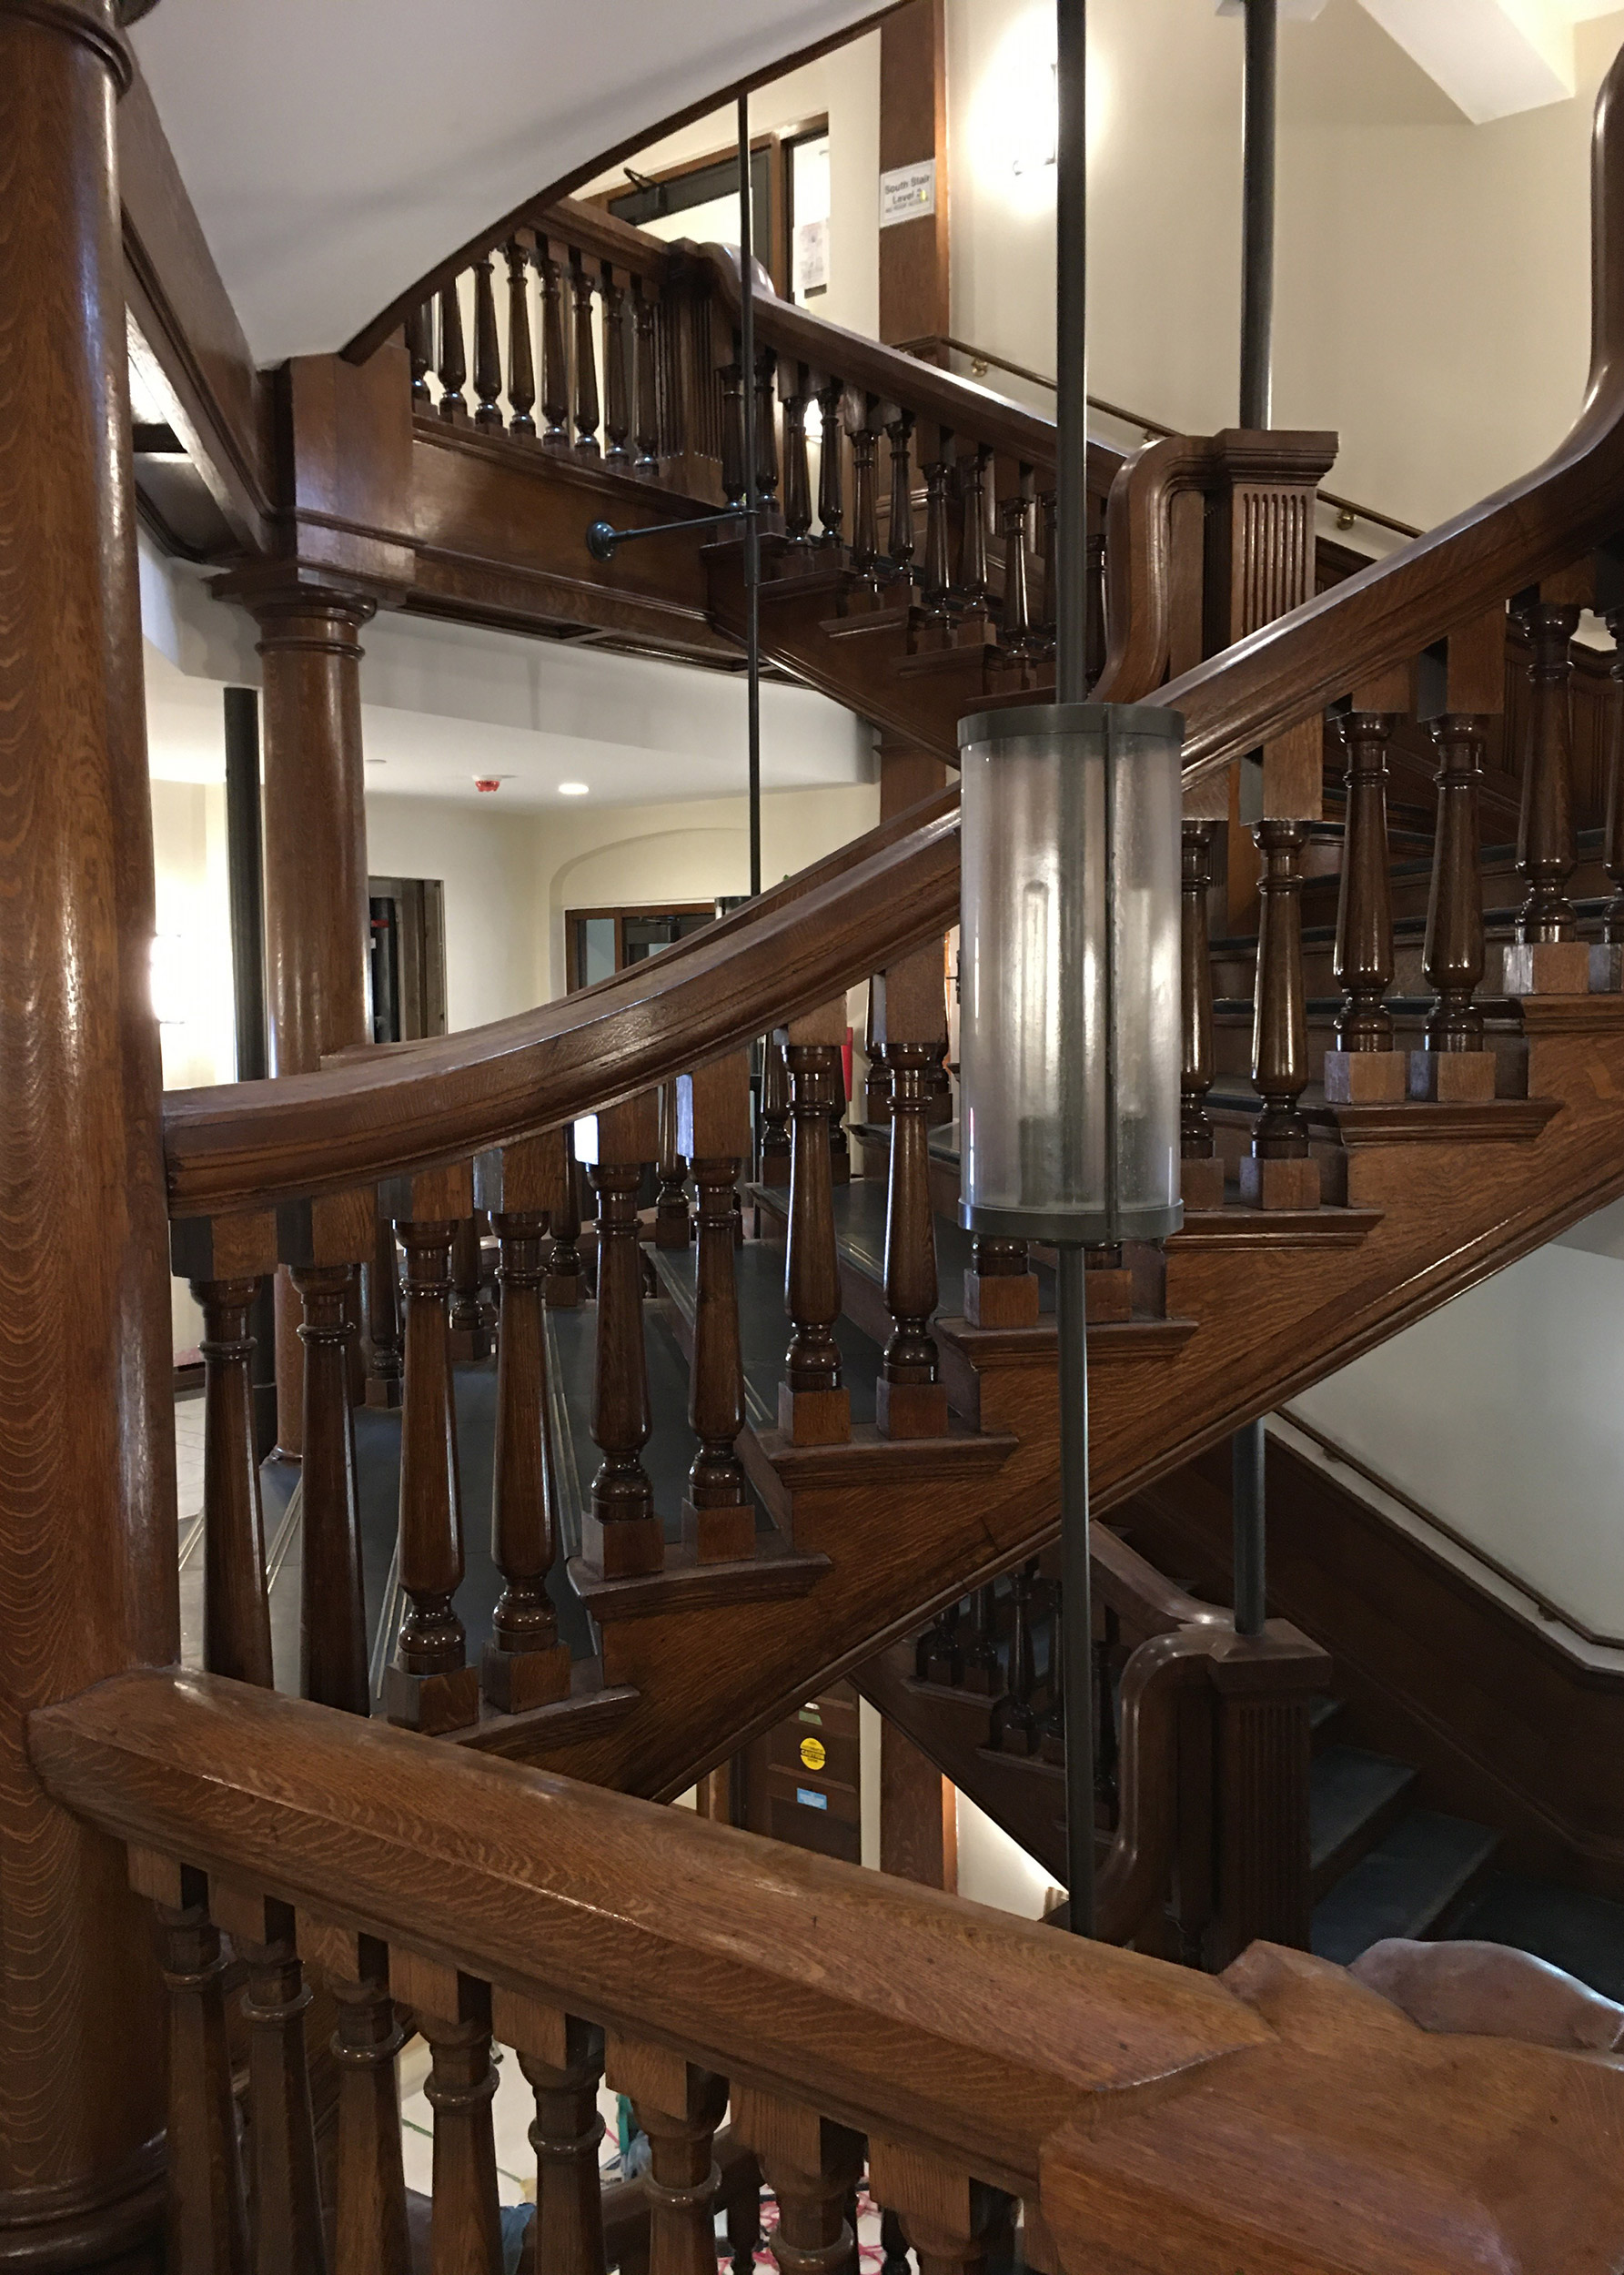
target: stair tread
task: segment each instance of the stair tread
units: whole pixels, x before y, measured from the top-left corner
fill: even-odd
[[[1407,1764],[1343,1744],[1326,1746],[1315,1759],[1310,1786],[1310,1842],[1313,1868],[1316,1877],[1348,1849],[1415,1784],[1417,1772]]]
[[[1607,1898],[1514,1873],[1491,1873],[1452,1928],[1453,1938],[1497,1942],[1528,1952],[1571,1974],[1607,1997],[1624,2001],[1624,1906]]]
[[[1315,1907],[1311,1946],[1316,1955],[1347,1966],[1374,1943],[1387,1937],[1423,1937],[1434,1930],[1500,1846],[1500,1834],[1481,1825],[1427,1809],[1413,1809],[1346,1873]]]

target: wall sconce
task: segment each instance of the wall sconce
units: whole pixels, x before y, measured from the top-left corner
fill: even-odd
[[[981,1235],[1078,1246],[1163,1239],[1180,1228],[1179,1094],[1181,1055],[1181,716],[1150,705],[1039,704],[977,714],[961,723],[962,968],[961,1097],[963,1224]]]

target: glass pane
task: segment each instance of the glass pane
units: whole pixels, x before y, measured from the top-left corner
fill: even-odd
[[[827,134],[792,145],[791,194],[793,230],[792,255],[792,297],[803,303],[827,291],[829,278],[830,159]]]
[[[611,915],[576,919],[576,964],[578,986],[588,986],[612,976],[615,970],[615,920]]]

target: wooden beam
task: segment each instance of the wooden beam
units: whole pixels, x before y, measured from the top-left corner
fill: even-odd
[[[880,112],[880,166],[883,176],[897,168],[929,164],[934,167],[933,212],[886,226],[883,209],[879,238],[879,316],[881,341],[897,343],[937,339],[951,334],[947,138],[945,0],[907,0],[881,27]]]
[[[881,1870],[925,1886],[957,1892],[957,1834],[956,1791],[946,1777],[904,1732],[888,1718],[881,1717]]]

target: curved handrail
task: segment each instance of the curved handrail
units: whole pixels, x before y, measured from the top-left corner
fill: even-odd
[[[1215,1638],[1209,1626],[1191,1625],[1153,1636],[1138,1645],[1127,1659],[1121,1681],[1118,1790],[1121,1796],[1120,1820],[1095,1881],[1096,1932],[1104,1942],[1125,1943],[1138,1930],[1149,1907],[1164,1895],[1169,1882],[1177,1828],[1176,1755],[1178,1700],[1188,1691],[1205,1687]]]
[[[1568,565],[1624,526],[1624,52],[1620,49],[1599,94],[1592,148],[1592,346],[1586,396],[1579,418],[1561,444],[1534,470],[1168,684],[1158,699],[1185,716],[1186,782],[1210,774],[1321,711],[1357,682],[1411,657],[1519,590]]]

